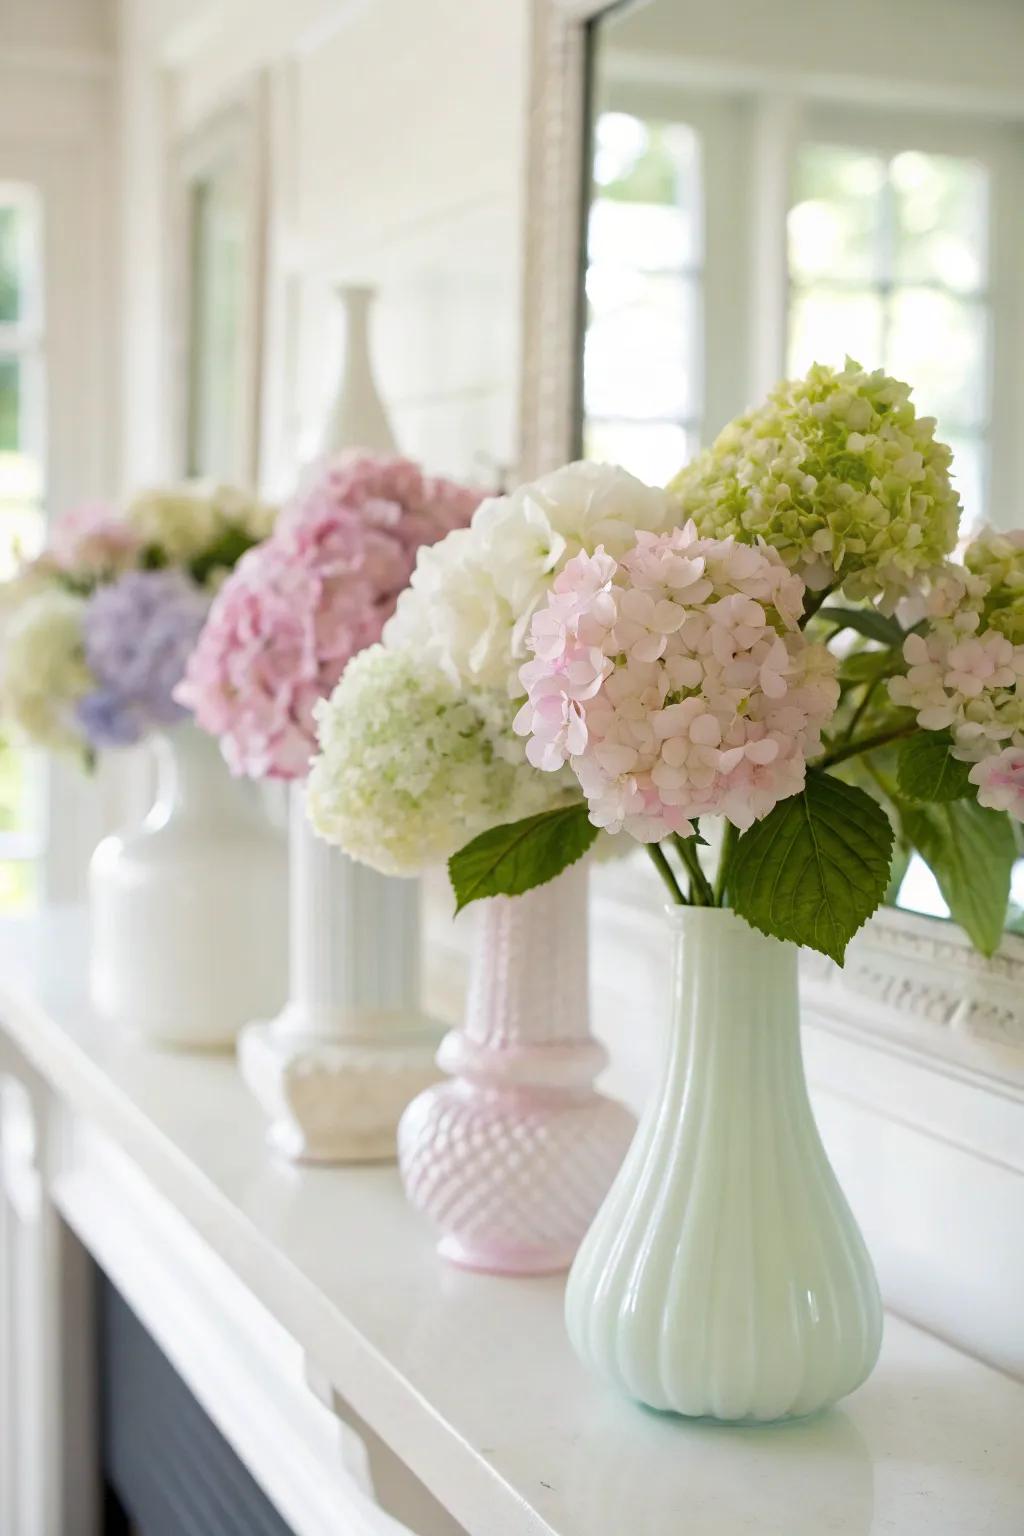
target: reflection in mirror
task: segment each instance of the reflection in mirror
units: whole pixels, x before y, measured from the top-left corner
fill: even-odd
[[[650,483],[663,484],[729,420],[782,376],[803,373],[815,361],[841,367],[845,355],[913,382],[917,405],[939,420],[939,435],[952,446],[966,533],[984,523],[1019,526],[1019,422],[1024,411],[1024,351],[1012,339],[1021,322],[1022,229],[1008,214],[1024,171],[1024,105],[983,83],[1006,78],[997,25],[973,34],[970,16],[953,17],[943,46],[914,61],[909,80],[899,50],[858,47],[847,37],[844,7],[817,4],[811,29],[804,0],[780,0],[770,17],[746,0],[722,0],[715,8],[679,0],[636,0],[599,13],[588,30],[587,210],[578,446],[588,457],[619,462]],[[926,0],[864,0],[860,37],[889,35],[889,27],[927,27]],[[949,915],[928,868],[915,857],[902,880],[897,904],[938,916]],[[1010,922],[1024,913],[1024,877],[1019,866]],[[976,90],[963,92],[963,60],[969,57]]]
[[[196,179],[190,187],[189,370],[186,471],[192,477],[224,477],[243,456],[244,399],[245,243],[247,236],[244,188],[235,165],[226,162],[204,177]]]

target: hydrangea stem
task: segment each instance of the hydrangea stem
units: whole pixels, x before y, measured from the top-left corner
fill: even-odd
[[[656,842],[644,844],[666,887],[674,904],[681,905],[688,904],[667,858],[660,844]]]
[[[695,837],[684,838],[674,833],[673,842],[690,876],[691,883],[690,892],[691,903],[698,905],[714,905],[714,894],[700,864]]]
[[[717,876],[713,896],[713,904],[720,907],[725,905],[725,897],[728,887],[728,877],[734,853],[739,837],[739,831],[731,822],[725,821],[722,844],[720,852]]]
[[[812,766],[821,769],[826,769],[850,758],[870,752],[916,733],[919,729],[916,721],[897,727],[892,727],[874,734],[845,742],[829,751]]]

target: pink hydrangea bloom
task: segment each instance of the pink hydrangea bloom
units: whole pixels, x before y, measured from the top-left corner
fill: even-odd
[[[82,574],[117,573],[132,565],[139,550],[139,542],[132,530],[113,508],[101,503],[87,503],[65,513],[56,520],[51,528],[43,560],[62,571]]]
[[[1008,747],[997,754],[990,756],[975,764],[969,775],[971,782],[978,787],[978,801],[983,806],[1008,813],[1017,820],[1024,821],[1024,747]]]
[[[647,841],[691,832],[693,818],[718,813],[744,829],[804,786],[806,759],[820,750],[820,731],[839,699],[833,659],[823,646],[809,643],[797,628],[805,587],[773,548],[699,536],[693,522],[666,535],[639,533],[634,548],[617,563],[602,550],[577,556],[566,565],[530,629],[534,658],[519,673],[528,696],[515,721],[517,733],[530,736],[526,754],[535,766],[552,771],[569,761],[588,802],[593,823]]]
[[[962,633],[949,624],[940,624],[923,634],[908,634],[902,650],[909,670],[888,683],[893,703],[916,710],[918,724],[925,730],[951,730],[957,756],[970,761],[996,753],[1005,742],[1020,745],[1024,740],[1024,646],[1016,646],[993,628],[975,633]]]
[[[253,777],[298,778],[305,776],[316,742],[313,707],[331,692],[352,656],[377,640],[411,574],[419,546],[469,522],[481,494],[450,481],[426,476],[411,460],[344,454],[324,465],[279,518],[271,538],[244,556],[219,592],[176,697],[194,711],[198,725],[221,738],[222,751],[233,772]]]

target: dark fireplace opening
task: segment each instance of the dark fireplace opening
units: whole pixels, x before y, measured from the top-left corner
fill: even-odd
[[[291,1530],[111,1281],[97,1270],[100,1421],[100,1452],[104,1491],[104,1536],[294,1536]]]

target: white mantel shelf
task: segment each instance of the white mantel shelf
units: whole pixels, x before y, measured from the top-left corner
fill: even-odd
[[[0,924],[0,1028],[77,1117],[103,1131],[300,1345],[314,1365],[474,1536],[883,1536],[1019,1536],[1024,1527],[1024,1387],[895,1318],[888,1318],[881,1361],[871,1381],[837,1409],[810,1421],[760,1429],[729,1429],[651,1414],[613,1396],[575,1361],[562,1330],[560,1280],[507,1281],[461,1274],[436,1261],[430,1237],[407,1207],[394,1169],[302,1170],[274,1161],[263,1146],[263,1120],[227,1057],[156,1054],[102,1034],[86,1002],[84,922],[74,913],[57,914],[36,922]]]

